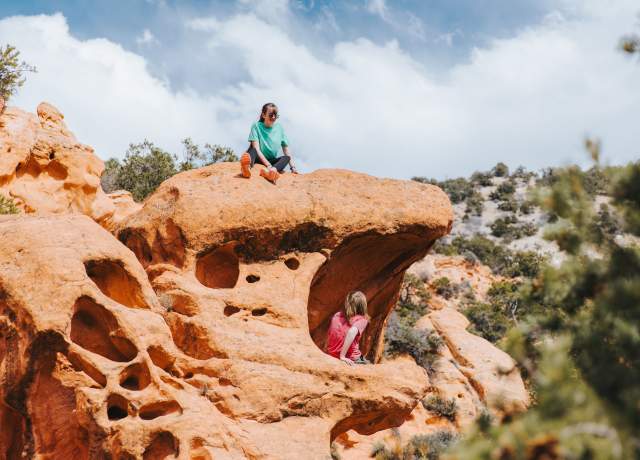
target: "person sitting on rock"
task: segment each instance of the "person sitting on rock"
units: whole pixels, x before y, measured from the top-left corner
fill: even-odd
[[[352,291],[347,295],[344,305],[344,310],[341,310],[334,314],[329,325],[326,349],[327,353],[350,365],[357,364],[370,364],[362,355],[359,348],[359,341],[369,321],[369,317],[367,313],[367,302],[366,297],[361,291]]]
[[[292,173],[297,174],[297,170],[294,165],[288,147],[289,143],[281,124],[275,122],[279,116],[277,106],[271,102],[263,105],[259,121],[253,123],[248,139],[250,143],[247,151],[241,157],[241,175],[246,178],[251,178],[251,169],[258,159],[267,169],[261,169],[260,175],[275,184],[285,167],[289,164]],[[279,148],[282,148],[283,156],[278,157]]]

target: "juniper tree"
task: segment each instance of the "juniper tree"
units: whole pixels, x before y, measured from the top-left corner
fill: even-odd
[[[27,72],[35,72],[36,68],[20,60],[20,52],[14,47],[10,45],[0,47],[0,106],[4,106],[3,101],[8,101],[13,94],[25,83],[26,79],[24,75]]]

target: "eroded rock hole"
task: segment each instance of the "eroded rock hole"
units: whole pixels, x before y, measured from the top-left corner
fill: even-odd
[[[76,370],[81,371],[85,373],[95,381],[103,388],[106,386],[107,382],[106,376],[101,372],[91,363],[79,354],[72,352],[68,353],[68,358],[72,365]]]
[[[299,260],[294,257],[290,257],[292,258],[287,258],[285,261],[285,265],[291,270],[296,270],[299,268],[300,264]]]
[[[181,406],[175,401],[162,401],[160,402],[152,403],[144,406],[140,409],[139,416],[144,420],[151,420],[159,417],[177,413],[181,414],[182,410]]]
[[[184,320],[180,315],[173,315],[166,318],[174,343],[180,350],[192,358],[201,359],[209,359],[215,357],[226,357],[212,348],[210,342],[209,330],[205,327],[197,322],[189,320]]]
[[[176,457],[179,455],[179,445],[178,440],[170,433],[165,431],[156,434],[150,444],[148,445],[143,454],[143,460],[155,460]]]
[[[147,350],[150,358],[154,365],[160,368],[171,375],[174,370],[173,366],[175,358],[163,348],[159,346],[150,346]]]
[[[241,309],[238,307],[231,305],[226,305],[224,309],[224,315],[228,317],[240,312]]]
[[[139,391],[147,387],[151,381],[150,371],[144,363],[134,363],[123,370],[120,376],[120,385],[124,388],[135,391]]]
[[[116,394],[112,394],[108,397],[107,404],[107,415],[109,420],[120,420],[128,416],[128,403],[127,399],[120,395]]]
[[[74,314],[71,321],[71,340],[83,348],[113,361],[128,362],[135,358],[138,352],[134,344],[125,337],[117,335],[119,327],[113,314],[104,307],[98,304],[91,298],[84,296],[76,301]]]
[[[251,311],[252,316],[261,316],[265,315],[268,311],[267,308],[258,308]]]
[[[251,274],[246,277],[246,281],[249,283],[254,283],[260,280],[260,276],[255,275]]]
[[[215,289],[235,287],[239,277],[239,260],[237,255],[234,250],[234,244],[227,244],[201,255],[196,262],[196,277],[204,286]]]
[[[383,330],[386,319],[397,300],[405,270],[414,262],[424,257],[432,243],[425,235],[399,233],[391,235],[370,234],[349,239],[334,250],[329,258],[316,273],[311,284],[308,301],[308,318],[311,337],[320,349],[324,349],[328,326],[332,316],[340,309],[348,292],[359,289],[367,296],[368,310],[371,320],[360,341],[360,348],[369,359],[375,361],[381,353]]]
[[[123,305],[133,308],[147,308],[139,282],[125,270],[121,263],[108,260],[91,260],[84,263],[87,274],[98,287],[106,296]]]

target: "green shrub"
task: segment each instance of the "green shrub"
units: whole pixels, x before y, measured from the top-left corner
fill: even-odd
[[[141,143],[135,144],[130,144],[122,162],[113,158],[105,162],[105,169],[101,178],[101,184],[104,191],[108,193],[121,189],[130,191],[135,201],[141,201],[157,189],[162,182],[179,172],[220,162],[239,160],[232,149],[215,145],[205,144],[203,152],[190,138],[182,140],[184,149],[180,163],[176,167],[177,156],[161,149],[146,139]]]
[[[442,277],[432,281],[431,286],[433,287],[437,294],[443,297],[448,300],[458,294],[460,290],[459,286],[453,283],[446,277]]]
[[[499,162],[492,169],[492,174],[496,177],[507,177],[509,174],[509,169],[507,165],[505,163]]]
[[[532,213],[536,204],[533,201],[529,200],[525,200],[520,203],[519,210],[522,214],[528,215]]]
[[[0,215],[13,214],[19,214],[20,212],[19,208],[16,205],[12,198],[0,195]]]
[[[494,201],[505,201],[513,198],[516,188],[515,182],[511,180],[507,180],[498,185],[496,189],[490,193],[489,198]]]
[[[470,181],[480,186],[484,187],[493,185],[493,174],[486,172],[479,172],[477,171],[472,174]]]
[[[438,356],[438,351],[443,343],[442,338],[433,330],[416,329],[410,324],[402,318],[394,311],[390,315],[385,333],[385,342],[384,355],[390,357],[406,353],[413,357],[417,364],[425,368],[428,372],[432,372],[432,366]]]
[[[405,272],[405,274],[400,292],[400,297],[394,311],[407,326],[413,326],[426,312],[430,295],[426,290],[423,282],[416,276]]]
[[[426,183],[438,186],[448,195],[453,204],[461,203],[474,194],[474,184],[463,178],[448,179],[443,181],[439,181],[435,179],[428,179],[424,177],[413,177],[412,180],[423,183]]]
[[[35,72],[36,68],[20,60],[20,52],[14,47],[10,45],[3,46],[5,47],[0,46],[0,97],[6,101],[10,99],[25,82],[25,78],[24,74],[27,72]]]
[[[505,216],[507,217],[502,217],[495,220],[490,226],[491,234],[496,237],[501,237],[507,235],[512,227],[512,224],[516,223],[517,219],[513,216]]]
[[[454,238],[449,244],[441,243],[434,244],[434,252],[445,255],[465,255],[467,252],[473,254],[481,263],[490,267],[494,273],[504,276],[516,277],[515,276],[535,277],[538,273],[542,264],[546,260],[545,256],[539,254],[533,251],[513,251],[481,235],[476,235],[470,238],[459,236]]]
[[[465,215],[470,215],[481,216],[483,212],[484,206],[484,199],[482,195],[478,192],[474,190],[472,194],[466,198],[465,205],[466,203]]]
[[[518,203],[515,199],[511,198],[504,201],[501,201],[498,205],[498,209],[502,211],[509,212],[516,212],[518,209]]]
[[[395,446],[386,446],[383,442],[378,442],[374,445],[370,454],[370,458],[377,460],[439,460],[445,451],[457,442],[458,436],[453,432],[446,430],[441,430],[431,434],[414,436],[403,446],[400,445],[400,439],[396,435]]]
[[[515,225],[518,221],[515,216],[512,215],[496,219],[491,225],[490,227],[492,235],[496,237],[501,237],[508,241],[511,241],[536,234],[538,230],[534,224],[526,222],[519,225]]]
[[[431,395],[427,398],[422,400],[423,407],[427,410],[435,413],[453,422],[455,421],[458,409],[455,398],[445,399],[438,395]]]

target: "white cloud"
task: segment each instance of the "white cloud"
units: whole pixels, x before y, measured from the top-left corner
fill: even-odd
[[[381,17],[383,20],[387,20],[387,6],[385,0],[368,0],[366,5],[367,9],[371,14],[375,14]]]
[[[144,45],[159,44],[159,42],[155,36],[153,35],[149,29],[144,29],[142,34],[136,38],[136,43],[140,46]]]
[[[636,3],[631,0],[620,0],[613,8],[608,2],[590,0],[570,15],[546,20],[507,39],[494,40],[487,47],[474,50],[469,61],[453,67],[447,75],[436,79],[393,40],[381,46],[364,39],[336,44],[329,58],[321,59],[290,38],[282,27],[250,11],[222,20],[189,24],[216,46],[203,46],[203,54],[225,66],[217,51],[231,47],[250,75],[233,85],[217,89],[214,96],[206,97],[193,91],[172,92],[166,83],[150,75],[144,58],[104,39],[82,41],[71,36],[62,15],[6,18],[0,21],[0,42],[14,43],[22,52],[24,59],[38,66],[38,73],[30,77],[14,103],[31,110],[43,99],[60,107],[80,141],[94,145],[101,156],[122,155],[128,143],[147,137],[165,148],[177,151],[183,136],[244,149],[249,128],[264,101],[277,102],[295,154],[302,157],[305,168],[345,167],[383,176],[408,177],[413,175],[444,176],[466,175],[476,169],[487,169],[498,161],[535,168],[585,159],[581,144],[586,133],[602,137],[605,157],[618,161],[639,158],[637,121],[640,117],[640,92],[634,91],[640,76],[640,65],[614,50],[619,36],[634,29]]]

